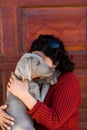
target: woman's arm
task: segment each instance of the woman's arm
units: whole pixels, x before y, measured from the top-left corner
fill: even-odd
[[[51,105],[49,107],[45,104],[38,101],[37,103],[32,110],[29,111],[29,113],[32,117],[34,119],[40,124],[41,124],[49,129],[53,129],[52,130],[60,128],[65,122],[66,122],[65,126],[66,125],[68,121],[68,124],[69,122],[68,127],[72,127],[73,130],[74,125],[78,123],[78,109],[81,102],[81,92],[78,80],[76,78],[73,74],[66,74],[65,76],[61,77],[61,79],[60,79],[58,84],[56,84],[55,88],[54,86],[55,92],[52,88],[53,95],[51,97],[50,95],[48,96],[52,99],[49,100],[51,101],[47,103]]]
[[[50,100],[51,101],[47,103],[50,104],[49,107],[44,103],[42,103],[38,101],[37,103],[32,110],[29,111],[29,114],[33,117],[31,118],[35,119],[38,123],[43,125],[49,129],[53,129],[52,130],[60,128],[65,122],[66,122],[70,123],[68,125],[68,127],[74,127],[74,125],[79,125],[77,124],[78,122],[78,109],[81,102],[81,92],[80,88],[79,83],[75,76],[71,73],[72,74],[65,74],[64,76],[60,78],[59,83],[55,85],[53,90],[52,88],[53,95],[50,95],[49,93]],[[67,123],[65,124],[66,125]]]
[[[14,118],[8,115],[5,111],[7,109],[7,105],[4,105],[0,106],[0,126],[2,130],[7,130],[5,129],[10,130],[10,127],[8,126],[14,125],[14,121],[13,123],[14,119]]]

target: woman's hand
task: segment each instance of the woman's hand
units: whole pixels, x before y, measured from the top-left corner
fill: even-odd
[[[28,91],[28,81],[26,80],[22,81],[18,80],[14,74],[12,73],[9,81],[7,87],[8,91],[11,92],[11,93],[19,98],[21,99],[19,100],[22,100],[26,106],[30,109],[32,109],[37,102],[37,101]]]
[[[28,93],[28,81],[26,80],[22,81],[16,78],[16,76],[12,73],[7,86],[8,91],[12,93],[14,95],[21,99],[23,99],[21,98],[25,95],[24,94]]]
[[[7,130],[5,129],[9,130],[10,128],[10,126],[14,125],[14,121],[13,123],[14,118],[8,115],[5,111],[7,109],[7,105],[2,105],[0,108],[0,126],[2,129],[3,130]]]

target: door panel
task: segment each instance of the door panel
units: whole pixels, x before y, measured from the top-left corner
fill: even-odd
[[[86,39],[87,33],[87,0],[72,0],[74,1],[66,0],[67,1],[62,0],[62,2],[59,0],[46,0],[42,1],[26,0],[17,1],[19,0],[12,1],[14,0],[2,0],[4,1],[0,1],[0,105],[4,103],[5,102],[6,94],[6,86],[9,78],[12,71],[14,71],[16,64],[22,53],[26,52],[29,50],[33,40],[40,34],[54,34],[54,35],[59,37],[63,40],[65,45],[68,52],[73,55],[73,60],[76,64],[76,68],[75,72],[80,82],[82,94],[82,103],[80,109],[80,122],[79,120],[80,126],[80,130],[87,130],[87,59],[86,61],[87,53],[87,37]]]

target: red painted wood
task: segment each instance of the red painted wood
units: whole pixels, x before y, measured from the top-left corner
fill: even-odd
[[[61,0],[63,1],[59,0],[49,0],[51,1],[47,0],[42,1],[44,0],[36,0],[38,1],[32,0],[20,0],[22,1],[18,0],[13,0],[15,1],[11,0],[6,0],[8,1],[5,0],[5,3],[4,0],[2,0],[0,1],[1,5],[7,5],[5,4],[9,5],[13,5],[18,6],[18,5],[23,6],[39,6],[37,7],[42,6],[77,6],[75,5],[80,6],[82,5],[85,6],[87,5],[87,0],[78,0],[77,1],[75,0],[70,1],[72,0]]]
[[[36,0],[38,1],[32,0],[0,0],[0,105],[4,103],[6,96],[6,86],[10,76],[11,72],[14,71],[16,64],[22,53],[27,51],[29,50],[33,40],[40,34],[54,34],[54,35],[59,37],[63,40],[67,50],[71,54],[73,55],[73,60],[76,64],[76,68],[75,72],[80,82],[82,94],[82,103],[80,109],[80,130],[87,130],[87,57],[87,5],[87,0],[72,0],[74,1],[68,0],[49,0]]]

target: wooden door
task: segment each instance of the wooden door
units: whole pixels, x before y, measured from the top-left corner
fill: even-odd
[[[54,34],[54,35],[59,37],[63,40],[67,50],[74,56],[74,59],[73,59],[76,64],[76,68],[75,72],[78,77],[79,80],[81,85],[82,95],[82,104],[79,110],[80,110],[80,130],[87,130],[87,57],[87,6],[87,0],[72,0],[74,1],[68,0],[61,0],[49,0],[36,0],[38,1],[32,0],[0,0],[0,105],[4,103],[5,101],[6,89],[6,85],[8,81],[11,71],[14,71],[15,66],[19,58],[22,53],[28,51],[32,43],[33,39],[34,39],[40,34]]]

